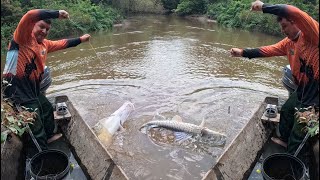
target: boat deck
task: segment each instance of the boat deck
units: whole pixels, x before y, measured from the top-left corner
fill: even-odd
[[[257,154],[258,154],[270,135],[272,128],[265,128],[270,123],[264,123],[261,118],[267,104],[271,103],[275,104],[279,103],[277,98],[268,97],[257,107],[257,111],[253,113],[253,115],[231,142],[224,149],[224,150],[219,157],[217,157],[215,165],[206,173],[202,175],[202,179],[219,179],[223,178],[232,179],[238,179],[245,176],[256,159]],[[65,122],[66,125],[61,127],[66,137],[74,148],[76,153],[92,179],[99,179],[104,178],[108,173],[111,179],[136,179],[132,176],[127,176],[128,172],[124,164],[118,164],[119,156],[113,157],[114,153],[110,153],[108,149],[102,144],[87,123],[84,121],[79,113],[68,99],[67,103],[72,115],[70,122]]]
[[[81,180],[91,179],[96,180],[104,179],[119,180],[135,179],[126,175],[127,173],[123,167],[116,163],[115,159],[109,151],[98,139],[88,124],[82,118],[77,110],[65,95],[57,98],[67,103],[72,118],[62,119],[58,121],[59,126],[64,135],[61,139],[54,142],[50,145],[50,148],[61,150],[70,156],[70,161],[73,167],[64,180],[74,179]],[[263,159],[273,153],[281,153],[286,150],[278,145],[271,142],[269,138],[274,128],[274,122],[270,121],[268,122],[260,120],[267,104],[277,104],[278,100],[277,98],[268,97],[260,104],[258,109],[240,131],[229,145],[225,147],[222,155],[218,157],[216,163],[202,178],[203,180],[212,179],[247,179],[251,180],[258,179],[263,179],[261,172],[261,164]]]

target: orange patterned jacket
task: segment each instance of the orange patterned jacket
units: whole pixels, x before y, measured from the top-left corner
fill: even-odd
[[[305,106],[315,105],[319,107],[319,23],[307,14],[296,7],[289,5],[274,5],[264,4],[262,8],[263,12],[280,16],[294,21],[297,26],[301,31],[301,33],[296,42],[294,42],[287,38],[285,38],[279,42],[273,45],[260,47],[261,48],[248,49],[244,49],[243,56],[249,58],[260,57],[283,56],[287,56],[295,82],[298,86],[296,91],[300,102]]]
[[[12,85],[5,88],[5,96],[12,99],[16,103],[20,104],[23,103],[32,102],[36,100],[40,92],[40,84],[44,71],[45,64],[48,53],[75,46],[81,43],[80,38],[66,39],[55,41],[44,39],[43,43],[38,43],[32,32],[35,25],[39,20],[41,20],[59,17],[59,11],[55,10],[49,10],[37,9],[28,11],[21,19],[13,35],[13,40],[9,44],[3,76],[4,80],[8,81]]]

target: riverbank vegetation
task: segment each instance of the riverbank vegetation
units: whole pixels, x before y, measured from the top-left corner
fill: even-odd
[[[110,29],[114,23],[121,22],[122,18],[121,12],[117,9],[113,8],[107,3],[99,3],[101,2],[94,3],[89,0],[57,0],[53,1],[35,0],[1,0],[1,52],[4,52],[9,41],[12,37],[13,32],[22,16],[29,10],[34,9],[62,9],[67,11],[70,15],[70,20],[53,20],[53,25],[51,29],[49,34],[49,38],[55,38],[78,35],[82,33],[86,33],[94,31]]]
[[[280,35],[281,33],[279,26],[276,21],[273,15],[259,13],[255,13],[250,11],[251,4],[254,0],[181,0],[174,5],[171,5],[173,11],[180,15],[203,14],[207,15],[211,19],[217,20],[218,23],[228,27],[245,29],[253,31],[257,31],[262,32],[273,35]],[[263,3],[278,4],[290,4],[295,6],[306,12],[319,22],[319,0],[264,0]],[[166,4],[167,0],[161,0]]]
[[[5,52],[7,45],[18,22],[24,13],[31,9],[38,8],[45,9],[64,9],[68,11],[70,15],[70,20],[55,20],[48,38],[56,38],[77,35],[81,33],[87,33],[95,31],[111,29],[113,24],[120,22],[125,16],[136,13],[156,13],[173,12],[180,16],[195,15],[204,15],[212,19],[217,20],[218,23],[231,28],[238,28],[267,33],[273,35],[280,35],[281,33],[278,25],[275,20],[275,16],[259,13],[254,13],[249,11],[252,0],[57,0],[53,1],[37,0],[1,0],[1,53]],[[278,3],[294,5],[305,11],[319,22],[319,0],[266,0],[263,2],[273,4]]]

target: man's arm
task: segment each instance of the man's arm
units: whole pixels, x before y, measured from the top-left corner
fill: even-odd
[[[272,5],[264,4],[262,7],[263,12],[282,16],[294,22],[297,26],[304,34],[304,35],[309,42],[318,46],[319,42],[319,23],[306,13],[296,7],[289,5]]]
[[[90,35],[89,34],[85,34],[78,38],[63,39],[61,40],[56,41],[44,40],[44,42],[46,45],[48,49],[48,53],[71,47],[74,47],[78,45],[83,42],[89,41],[90,37]]]
[[[252,10],[257,11],[261,11],[264,13],[274,14],[275,15],[284,17],[289,20],[294,22],[297,26],[303,33],[308,42],[310,42],[318,47],[319,43],[319,23],[310,16],[305,12],[296,7],[291,5],[279,4],[274,5],[266,4],[258,0],[252,3]]]
[[[246,57],[250,59],[252,58],[263,57],[280,56],[284,56],[287,54],[287,50],[286,45],[287,44],[289,40],[286,38],[281,41],[273,45],[265,46],[258,48],[245,48],[247,49],[232,48],[230,52],[232,56],[239,57]]]
[[[30,41],[32,37],[32,31],[36,22],[37,22],[40,20],[52,18],[59,18],[59,11],[57,10],[50,10],[38,9],[34,9],[36,10],[31,10],[26,13],[22,18],[19,23],[14,33],[14,41],[21,45],[24,44],[30,43]]]

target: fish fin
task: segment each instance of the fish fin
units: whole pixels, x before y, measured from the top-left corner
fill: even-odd
[[[145,125],[144,127],[140,127],[139,131],[143,133],[143,134],[147,134],[148,129],[147,128]]]
[[[182,120],[181,116],[177,115],[175,115],[172,119],[173,121],[182,122]]]
[[[124,131],[125,129],[120,123],[119,130],[120,131]]]
[[[175,137],[175,141],[179,143],[180,143],[192,137],[192,135],[184,132],[174,132]]]
[[[154,119],[158,119],[165,120],[165,117],[163,116],[158,112],[157,111],[153,118]]]
[[[203,127],[204,127],[205,121],[205,119],[203,117],[201,124],[198,126]]]
[[[147,134],[148,131],[150,131],[150,129],[155,128],[159,128],[159,126],[155,125],[144,125],[139,128],[139,129],[142,133]]]
[[[154,128],[159,128],[159,126],[157,125],[151,125],[150,124],[149,129]]]

